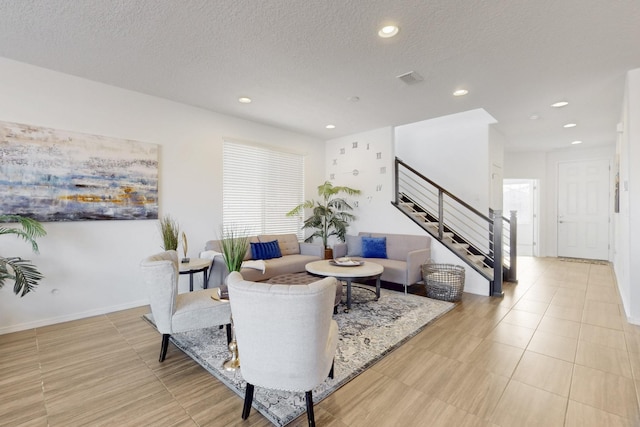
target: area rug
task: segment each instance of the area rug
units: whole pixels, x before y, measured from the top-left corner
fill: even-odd
[[[338,323],[340,335],[335,361],[334,379],[329,378],[313,391],[314,403],[319,402],[361,373],[391,351],[419,332],[430,323],[454,307],[453,303],[435,300],[420,296],[382,289],[380,300],[376,302],[373,288],[362,285],[352,287],[353,304],[350,313],[344,313],[341,306],[334,318]],[[171,340],[174,344],[240,396],[244,397],[245,384],[240,369],[234,372],[226,372],[221,364],[230,356],[226,343],[226,333],[224,329],[210,328],[172,335]],[[255,387],[253,406],[276,426],[284,426],[306,411],[304,393],[293,393]],[[240,348],[240,360],[242,360],[242,352]]]

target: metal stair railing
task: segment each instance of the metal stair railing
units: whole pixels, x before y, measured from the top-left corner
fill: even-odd
[[[395,206],[418,225],[440,241],[462,260],[489,280],[491,284],[490,295],[501,296],[503,279],[515,280],[516,274],[515,247],[515,211],[509,219],[503,217],[501,211],[490,209],[488,217],[408,165],[396,157],[395,162]]]

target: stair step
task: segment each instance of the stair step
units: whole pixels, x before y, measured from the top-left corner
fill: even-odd
[[[424,212],[419,212],[415,211],[411,213],[413,216],[421,218],[422,220],[426,220],[426,215],[428,215]]]
[[[485,257],[482,255],[467,254],[466,257],[472,262],[478,265],[482,265],[484,261]]]
[[[414,203],[410,202],[400,202],[399,205],[405,207],[412,209],[414,207]]]
[[[466,243],[460,243],[454,242],[452,245],[455,250],[466,252],[470,245]]]

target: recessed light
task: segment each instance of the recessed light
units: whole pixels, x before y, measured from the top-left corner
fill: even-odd
[[[529,116],[529,119],[532,120],[537,120],[541,117],[537,114],[533,114]]]
[[[580,144],[584,141],[577,140],[575,141],[574,141],[570,144],[575,145]]]
[[[329,124],[324,127],[327,129],[335,129],[336,126],[332,124]]]
[[[454,96],[463,96],[467,94],[468,94],[468,90],[464,89],[457,89],[459,90],[455,90],[453,93]]]
[[[552,104],[551,103],[551,107],[556,108],[560,108],[565,106],[569,104],[567,101],[559,101]]]
[[[565,128],[572,128],[577,126],[577,124],[575,123],[568,123],[562,126]]]
[[[393,25],[389,25],[383,27],[379,30],[378,35],[383,38],[389,38],[394,36],[399,33],[399,29],[397,26]]]
[[[248,104],[252,102],[252,99],[248,97],[240,97],[238,100],[239,102],[244,104]]]

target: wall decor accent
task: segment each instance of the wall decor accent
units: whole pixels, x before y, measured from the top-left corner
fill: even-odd
[[[43,221],[119,220],[158,219],[158,145],[136,141],[80,133],[30,125],[0,121],[0,191],[2,195],[0,214],[15,214],[27,216]]]

